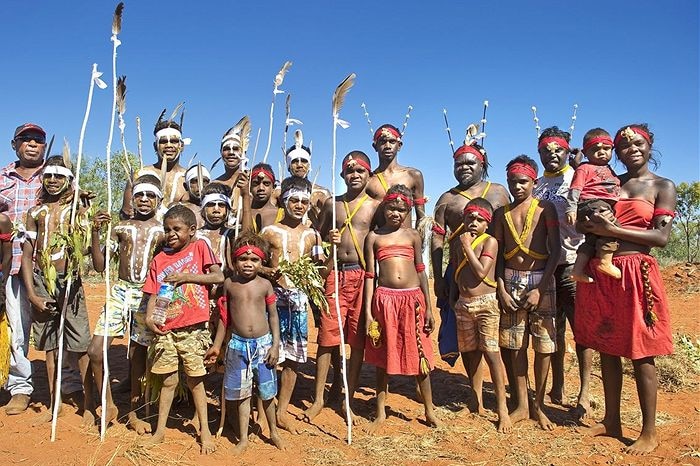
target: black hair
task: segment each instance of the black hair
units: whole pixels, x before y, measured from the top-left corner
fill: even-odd
[[[59,199],[59,204],[66,204],[72,201],[73,193],[72,185],[70,179],[67,180],[68,184],[67,189],[62,193]],[[44,167],[52,166],[60,166],[66,168],[63,157],[62,155],[54,155],[47,158]],[[42,183],[41,189],[39,195],[39,204],[47,202],[48,194]]]
[[[202,198],[209,194],[222,194],[226,196],[230,197],[232,192],[231,188],[227,185],[223,183],[214,181],[206,185],[202,190],[200,194]]]
[[[291,189],[295,189],[303,191],[312,192],[312,183],[306,178],[299,177],[295,176],[291,176],[286,178],[282,181],[280,190],[282,195],[287,191]]]
[[[482,171],[482,175],[481,179],[484,180],[488,177],[488,168],[490,165],[488,161],[488,157],[485,148],[477,143],[475,142],[470,145],[478,150],[483,156]]]
[[[566,143],[570,143],[571,137],[570,133],[567,132],[560,129],[556,126],[552,126],[544,129],[538,139],[538,143],[543,139],[547,137],[558,137],[562,138],[568,142]]]
[[[292,146],[286,150],[285,155],[287,155],[295,149],[296,149],[296,145],[294,145]],[[301,148],[306,151],[309,155],[311,155],[311,151],[309,147],[302,145]]]
[[[384,124],[380,126],[375,130],[375,133],[381,129],[384,128],[392,129],[400,135],[401,135],[401,131],[395,126],[391,124]]]
[[[170,218],[177,219],[183,221],[186,225],[191,226],[196,226],[197,221],[194,212],[190,208],[183,204],[176,204],[170,207],[163,217],[163,223]]]
[[[490,213],[489,214],[493,215],[493,207],[491,203],[487,200],[481,197],[477,197],[472,199],[466,204],[465,208],[472,205],[478,207],[482,208],[488,211]]]
[[[134,185],[138,184],[143,183],[151,184],[161,189],[161,181],[157,176],[149,174],[145,174],[136,178],[133,183]]]
[[[526,164],[533,168],[537,176],[538,172],[538,164],[531,158],[524,154],[522,154],[517,156],[510,161],[508,163],[506,167],[506,171],[508,171],[512,165],[517,163]]]
[[[234,241],[233,246],[233,251],[234,251],[241,247],[248,245],[256,247],[262,250],[265,254],[269,260],[270,255],[269,251],[270,247],[269,242],[264,238],[258,234],[251,231],[245,231],[240,234]],[[263,264],[268,261],[263,260]],[[235,257],[233,260],[235,261]]]
[[[412,204],[413,200],[413,193],[409,188],[402,184],[397,184],[392,186],[387,190],[386,195],[396,194],[400,194],[408,198]]]
[[[353,150],[344,157],[341,163],[341,167],[350,159],[358,159],[366,162],[369,167],[371,167],[371,162],[369,158],[364,152],[357,150]],[[343,171],[341,171],[342,176]]]
[[[182,132],[180,125],[174,121],[168,120],[161,120],[156,124],[153,132],[154,136],[155,136],[157,132],[163,129],[168,128],[173,128],[181,132]]]
[[[658,168],[660,163],[654,155],[655,152],[660,155],[657,151],[653,149],[654,139],[654,134],[649,128],[647,123],[633,123],[626,125],[622,126],[615,134],[614,140],[617,140],[621,133],[628,127],[641,129],[648,134],[650,143],[650,149],[649,164],[651,164],[654,169]],[[619,157],[617,148],[615,148],[616,155]]]
[[[267,164],[268,163],[259,162],[253,166],[251,170],[251,174],[253,173],[252,172],[258,169],[262,169],[267,171],[272,174],[273,178],[271,181],[274,183],[276,182],[275,174],[273,169],[271,165]]]

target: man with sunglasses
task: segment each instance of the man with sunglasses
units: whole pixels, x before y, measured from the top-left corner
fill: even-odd
[[[0,203],[15,226],[17,232],[12,245],[12,261],[10,270],[3,270],[3,279],[2,284],[6,286],[6,297],[5,308],[11,335],[11,349],[10,370],[6,388],[13,397],[5,407],[6,414],[11,415],[20,414],[27,409],[33,389],[31,364],[27,357],[31,324],[31,311],[19,273],[22,254],[22,244],[24,237],[24,223],[28,210],[37,203],[37,198],[42,186],[42,175],[46,146],[46,132],[39,126],[32,123],[26,123],[16,128],[10,144],[19,159],[0,170]]]

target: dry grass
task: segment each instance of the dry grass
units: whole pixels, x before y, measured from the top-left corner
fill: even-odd
[[[177,457],[170,451],[162,449],[157,446],[151,447],[147,447],[143,445],[142,441],[135,441],[128,446],[123,455],[130,463],[136,466],[164,465],[181,466],[189,466],[195,464],[187,460],[183,459],[187,450]]]
[[[641,426],[642,422],[642,418],[640,408],[630,410],[621,412],[621,420],[623,425],[630,426]],[[669,414],[661,411],[657,411],[656,416],[656,426],[662,426],[667,424],[671,424],[675,422],[675,418]]]

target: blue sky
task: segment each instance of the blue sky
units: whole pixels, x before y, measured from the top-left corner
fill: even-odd
[[[292,116],[303,121],[305,140],[313,140],[313,166],[320,171],[319,183],[331,187],[331,95],[336,85],[351,71],[358,75],[341,115],[353,125],[338,134],[338,155],[359,148],[377,161],[360,104],[366,102],[374,127],[387,122],[400,126],[408,104],[414,107],[399,158],[401,164],[422,169],[431,200],[454,185],[451,155],[442,119],[443,106],[448,109],[455,142],[468,123],[480,120],[483,100],[490,100],[486,145],[491,163],[491,179],[503,183],[505,162],[520,152],[536,156],[536,138],[530,107],[536,104],[542,128],[555,124],[568,129],[573,103],[579,106],[574,141],[578,145],[586,130],[598,125],[612,132],[626,123],[647,121],[656,136],[655,148],[662,153],[658,173],[679,182],[699,179],[698,0],[652,1],[556,1],[452,2],[448,1],[387,3],[310,1],[306,2],[126,2],[117,73],[127,75],[127,148],[136,152],[135,116],[142,117],[145,162],[154,162],[151,131],[160,111],[186,100],[185,134],[194,140],[183,156],[184,164],[196,151],[207,164],[216,160],[221,135],[245,113],[262,132],[258,160],[265,149],[273,77],[286,59],[294,63],[281,88],[292,94]],[[92,63],[96,62],[108,82],[111,75],[111,17],[116,2],[34,2],[30,8],[20,0],[3,1],[4,20],[0,33],[0,86],[4,93],[0,109],[0,138],[6,141],[0,160],[3,166],[15,158],[9,144],[14,128],[25,120],[39,123],[60,142],[65,136],[76,151]],[[96,91],[85,146],[87,156],[105,158],[112,92]],[[275,167],[281,158],[284,94],[278,98],[270,159]]]

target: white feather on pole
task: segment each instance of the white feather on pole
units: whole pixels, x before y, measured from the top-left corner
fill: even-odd
[[[92,99],[95,85],[104,90],[107,86],[100,77],[103,74],[97,70],[97,64],[93,64],[91,74],[87,103],[80,134],[75,175],[75,188],[73,196],[70,220],[70,228],[73,229],[75,224],[79,198],[79,186],[80,172],[82,160],[83,143],[92,103]],[[52,415],[51,436],[50,441],[54,442],[56,437],[57,419],[61,402],[61,392],[63,349],[65,321],[68,299],[65,299],[62,307],[59,327],[58,350],[56,369],[56,379],[54,387],[54,402]],[[66,287],[65,296],[69,298],[73,282],[73,274],[70,274],[67,280]]]
[[[340,343],[343,381],[345,396],[345,405],[347,429],[347,442],[349,446],[352,442],[352,422],[350,404],[350,396],[347,379],[345,341],[343,331],[343,326],[338,297],[339,293],[339,284],[337,264],[337,247],[334,243],[332,250],[333,250],[333,261],[335,309],[340,332]],[[337,192],[336,188],[337,134],[337,127],[345,128],[349,127],[349,122],[339,119],[339,113],[347,93],[354,84],[355,74],[351,73],[338,85],[333,95],[332,102],[333,131],[332,140],[333,147],[332,160],[332,194],[334,200]],[[335,229],[337,220],[336,203],[335,200],[332,204],[332,224]]]
[[[275,78],[274,83],[271,106],[270,107],[269,124],[269,128],[267,145],[265,153],[263,159],[263,163],[266,163],[270,151],[272,135],[275,98],[277,94],[284,93],[284,91],[279,89],[279,87],[283,82],[285,76],[289,69],[292,65],[292,61],[286,61],[278,73]]]

